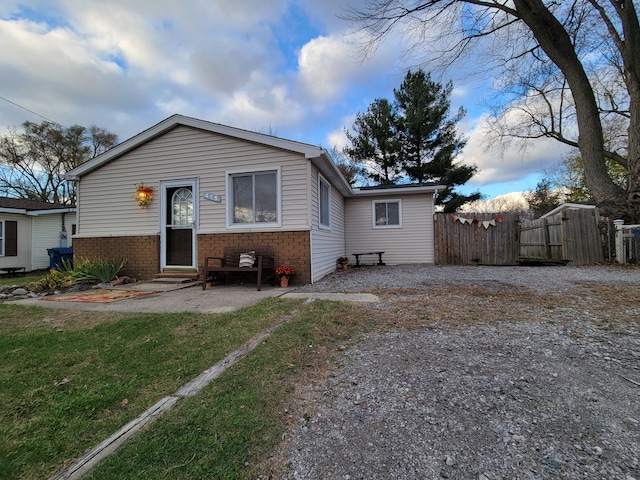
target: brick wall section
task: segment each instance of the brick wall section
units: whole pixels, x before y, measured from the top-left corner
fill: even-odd
[[[293,284],[304,284],[311,283],[310,231],[295,231],[293,232],[260,232],[198,235],[198,268],[201,272],[205,256],[222,256],[225,246],[272,246],[276,265],[291,265],[297,272],[289,281]],[[127,264],[121,273],[127,275],[140,280],[147,280],[155,277],[160,271],[160,236],[128,236],[119,237],[73,238],[74,258],[98,258],[117,261],[126,258]]]
[[[311,272],[310,231],[290,231],[288,232],[261,232],[239,233],[198,235],[198,263],[200,271],[204,262],[204,258],[208,256],[221,257],[226,246],[248,247],[253,246],[272,246],[276,265],[291,265],[297,273],[289,281],[293,284],[306,284],[311,283]]]
[[[127,258],[127,263],[121,273],[140,280],[147,280],[152,278],[160,272],[160,263],[159,236],[128,236],[120,237],[73,238],[74,257],[92,259],[99,258],[107,260],[119,261]]]

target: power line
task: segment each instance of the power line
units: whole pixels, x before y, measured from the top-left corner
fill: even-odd
[[[57,125],[63,126],[63,125],[40,114],[8,99],[0,95],[0,99],[5,101],[26,111]]]

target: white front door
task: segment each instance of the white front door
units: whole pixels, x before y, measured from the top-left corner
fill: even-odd
[[[161,265],[163,269],[196,269],[197,263],[196,238],[197,204],[198,197],[195,180],[183,180],[162,182],[162,191],[161,254]]]

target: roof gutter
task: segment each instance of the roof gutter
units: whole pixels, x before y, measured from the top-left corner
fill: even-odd
[[[386,188],[376,188],[370,189],[352,188],[353,196],[365,196],[388,195],[409,194],[432,193],[437,193],[439,189],[445,188],[441,185],[431,185],[419,186],[415,185],[397,186]]]
[[[41,210],[28,210],[24,209],[4,208],[0,208],[0,213],[5,213],[22,215],[33,216],[37,216],[51,214],[55,214],[76,213],[76,207],[70,207],[68,208],[57,209]]]

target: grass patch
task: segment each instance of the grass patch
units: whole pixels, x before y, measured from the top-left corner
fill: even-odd
[[[172,393],[203,370],[215,363],[286,313],[299,301],[268,299],[256,305],[228,314],[209,315],[190,313],[142,315],[102,314],[0,304],[0,478],[42,478],[51,474],[68,461],[104,439],[165,395]]]
[[[293,393],[297,383],[306,382],[315,376],[322,376],[331,366],[331,357],[351,343],[365,330],[372,328],[373,323],[355,307],[346,304],[316,301],[303,309],[287,323],[275,330],[269,338],[244,359],[229,369],[196,396],[185,400],[161,418],[147,430],[97,467],[87,478],[96,479],[126,478],[131,479],[183,479],[206,478],[225,479],[254,478],[264,473],[269,478],[279,478],[277,473],[265,472],[263,460],[279,444],[286,429],[296,416],[292,417]]]
[[[23,286],[29,283],[38,281],[44,277],[48,274],[48,272],[42,271],[38,271],[34,272],[30,272],[24,275],[20,274],[14,277],[6,275],[0,275],[0,288],[8,286]]]

